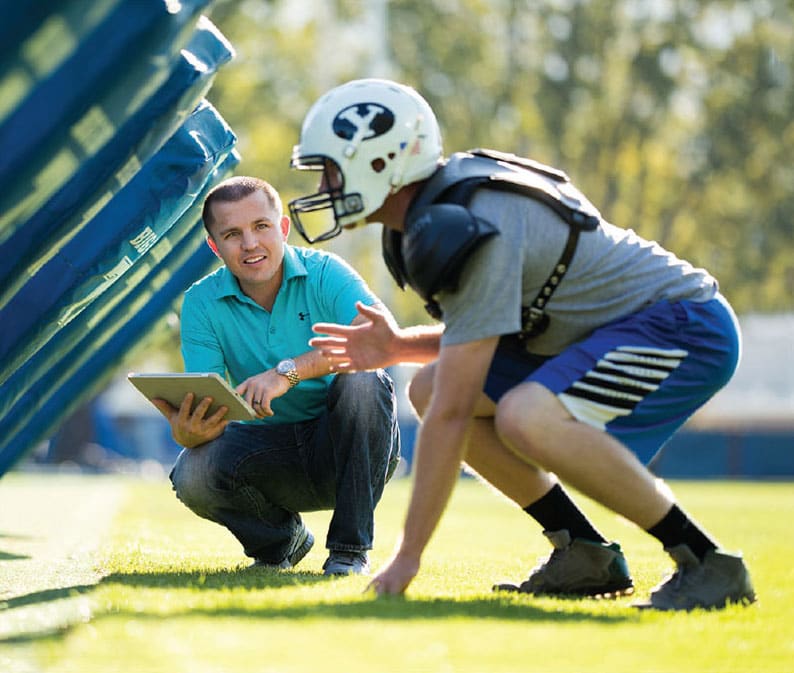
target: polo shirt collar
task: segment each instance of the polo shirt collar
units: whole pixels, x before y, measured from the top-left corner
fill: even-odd
[[[309,275],[302,259],[292,245],[285,245],[284,264],[284,275],[283,279],[286,281],[294,277]]]

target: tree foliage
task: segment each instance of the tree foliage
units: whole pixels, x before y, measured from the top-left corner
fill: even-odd
[[[218,0],[210,15],[238,50],[238,58],[218,75],[210,97],[238,134],[243,160],[238,171],[266,176],[288,200],[306,187],[287,165],[304,113],[323,91],[350,78],[386,76],[415,86],[436,109],[448,152],[480,146],[517,152],[565,169],[612,223],[631,228],[713,272],[739,312],[792,310],[794,306],[794,118],[794,20],[786,0],[615,0],[358,0]],[[330,245],[350,260],[394,309],[401,322],[426,320],[417,298],[394,290],[380,263],[379,231],[338,238]]]

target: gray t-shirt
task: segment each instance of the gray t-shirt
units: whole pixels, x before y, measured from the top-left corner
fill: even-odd
[[[486,189],[478,191],[470,205],[474,214],[496,225],[501,235],[491,237],[470,257],[463,271],[457,291],[440,293],[437,297],[442,309],[445,326],[441,345],[452,345],[518,332],[521,327],[521,306],[531,304],[558,261],[568,237],[568,225],[550,208],[532,199],[513,193]],[[527,350],[542,355],[553,355],[585,337],[596,328],[662,300],[673,301],[687,299],[702,303],[717,295],[718,283],[708,272],[680,259],[654,242],[642,239],[633,230],[620,228],[603,221],[595,231],[582,233],[570,268],[545,308],[551,322],[546,332],[528,341]]]

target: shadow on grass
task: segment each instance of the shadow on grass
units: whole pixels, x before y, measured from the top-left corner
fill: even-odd
[[[265,605],[253,601],[247,606],[223,605],[216,608],[199,607],[171,610],[164,614],[112,607],[94,612],[90,620],[96,624],[106,617],[157,621],[185,617],[260,619],[337,619],[432,620],[453,618],[516,620],[562,623],[590,621],[601,623],[620,623],[632,619],[627,613],[610,614],[588,607],[588,601],[572,601],[562,608],[560,601],[550,602],[523,596],[518,598],[501,594],[455,598],[378,597],[370,593],[361,593],[360,598],[334,601],[318,589],[317,600],[306,599],[304,594],[299,602]],[[345,578],[329,578],[316,573],[283,572],[261,569],[247,569],[234,571],[220,570],[184,572],[116,573],[107,576],[97,585],[79,585],[30,593],[0,603],[0,619],[6,610],[40,604],[45,611],[49,603],[89,593],[100,586],[121,585],[136,588],[207,590],[248,589],[252,591],[276,588],[286,588],[332,582],[344,582]],[[75,624],[68,624],[55,629],[5,635],[0,641],[21,643],[65,636]]]
[[[626,615],[610,615],[588,611],[580,607],[569,611],[562,611],[556,606],[543,606],[522,601],[530,599],[509,602],[499,597],[473,597],[461,599],[442,598],[378,597],[368,594],[362,596],[361,600],[352,600],[331,602],[324,598],[314,602],[304,602],[299,605],[285,605],[256,608],[225,607],[213,609],[194,609],[180,613],[170,612],[167,616],[145,615],[153,619],[195,616],[253,619],[358,619],[408,620],[417,621],[427,620],[434,621],[453,618],[516,620],[535,622],[569,623],[574,622],[621,623],[632,619]]]
[[[240,588],[254,590],[269,588],[292,587],[318,582],[326,582],[330,579],[315,573],[287,573],[274,570],[253,568],[232,571],[226,570],[196,571],[190,572],[124,573],[116,573],[105,576],[98,584],[88,584],[42,590],[6,599],[0,601],[0,617],[4,611],[37,604],[44,604],[55,601],[70,598],[93,591],[102,585],[119,584],[135,587],[183,589],[219,589]]]
[[[32,606],[40,605],[44,619],[27,617],[20,624],[7,628],[0,629],[3,633],[0,637],[0,644],[26,643],[35,642],[46,638],[64,636],[78,622],[84,621],[82,615],[78,618],[73,618],[65,623],[56,618],[52,624],[48,619],[52,619],[53,615],[63,615],[63,604],[73,605],[73,600],[96,589],[97,585],[85,584],[53,589],[42,590],[0,601],[0,623],[8,619],[7,611],[18,609],[24,610]]]
[[[34,605],[40,603],[44,604],[63,599],[72,598],[82,594],[87,593],[95,589],[97,585],[89,584],[84,585],[78,585],[62,588],[42,590],[0,601],[0,617],[4,611],[27,606]]]
[[[314,573],[298,573],[256,568],[245,568],[241,570],[219,570],[184,572],[132,573],[116,573],[105,576],[98,584],[87,584],[41,590],[5,599],[0,599],[0,620],[6,611],[41,604],[42,610],[47,610],[53,602],[72,598],[89,593],[104,585],[118,584],[132,587],[149,588],[207,590],[240,588],[251,590],[258,590],[283,587],[288,588],[319,582],[330,581],[327,577]],[[6,642],[32,639],[23,635],[18,637],[13,635],[9,637],[0,637],[0,642]],[[45,635],[53,635],[50,630]]]
[[[286,572],[278,570],[255,567],[245,567],[232,570],[221,569],[168,572],[136,573],[114,573],[104,577],[100,584],[119,584],[136,587],[179,589],[180,588],[229,589],[241,588],[250,590],[299,586],[321,582],[327,582],[332,579],[319,574],[308,572]]]
[[[32,558],[28,555],[11,553],[0,550],[0,561],[23,560]]]
[[[30,559],[30,555],[20,554],[0,550],[0,561],[21,560]],[[28,540],[32,539],[31,536],[25,535],[7,533],[0,531],[0,539],[17,540]]]
[[[589,620],[608,622],[625,620],[625,616],[604,615],[602,610],[589,611],[587,599],[559,599],[549,608],[530,603],[531,597],[504,593],[458,599],[444,598],[376,597],[374,593],[362,593],[359,601],[333,602],[321,596],[316,600],[298,604],[244,609],[221,607],[210,610],[195,609],[177,614],[186,615],[207,614],[205,615],[269,618],[331,617],[405,619],[467,616],[475,618],[493,617],[503,619],[550,619],[554,621]],[[179,589],[251,589],[292,588],[305,585],[344,582],[345,578],[327,577],[318,573],[284,572],[261,569],[247,569],[242,571],[183,572],[112,574],[102,580],[102,585],[119,584],[137,587]],[[560,610],[561,605],[570,605],[571,611]]]
[[[33,536],[14,533],[7,533],[0,531],[0,538],[22,540],[30,540],[35,538],[31,537]]]

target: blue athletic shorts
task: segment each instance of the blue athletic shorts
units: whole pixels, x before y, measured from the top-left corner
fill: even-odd
[[[642,311],[600,327],[582,341],[571,346],[558,355],[544,358],[523,353],[500,344],[489,371],[484,391],[495,403],[510,389],[525,381],[539,382],[555,394],[576,419],[608,432],[630,448],[644,463],[648,463],[674,432],[730,379],[739,361],[741,344],[738,322],[730,305],[720,295],[706,303],[662,301]]]

